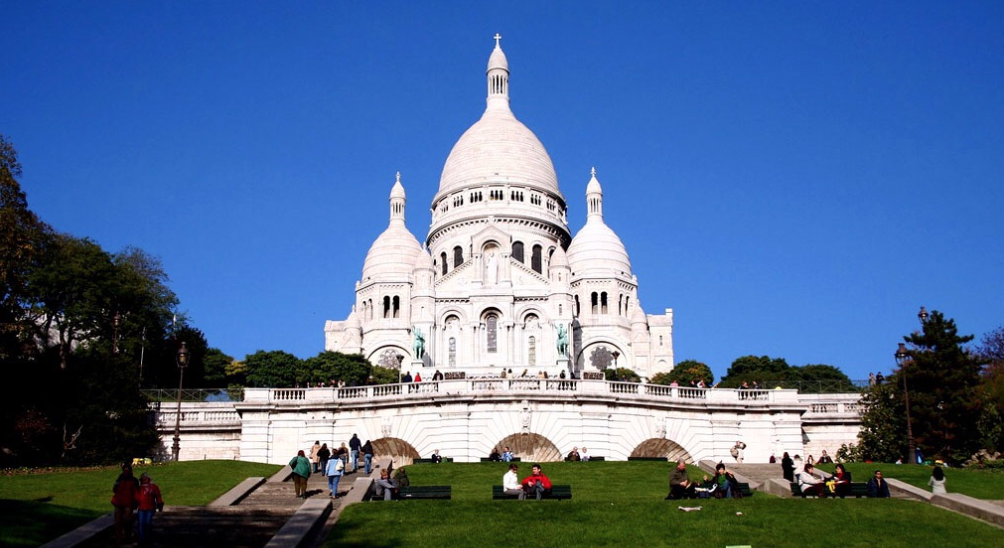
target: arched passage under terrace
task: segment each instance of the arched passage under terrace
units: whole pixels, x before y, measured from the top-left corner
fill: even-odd
[[[497,444],[500,452],[508,445],[516,456],[520,458],[523,463],[544,462],[553,462],[562,460],[561,452],[550,440],[543,436],[533,433],[509,435]]]
[[[395,466],[399,466],[410,464],[420,456],[416,449],[406,441],[398,438],[388,437],[371,441],[373,448],[375,462],[384,459],[389,459],[393,460]]]
[[[690,454],[681,446],[673,441],[661,438],[651,438],[644,441],[634,448],[630,457],[664,458],[669,461],[678,462],[682,459],[685,462],[692,463],[694,462]]]

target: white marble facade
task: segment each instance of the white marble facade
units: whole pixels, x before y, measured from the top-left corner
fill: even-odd
[[[516,119],[510,107],[508,63],[497,38],[487,68],[487,105],[482,117],[461,136],[447,158],[432,206],[432,223],[423,245],[405,226],[406,194],[399,174],[391,190],[389,225],[370,247],[356,289],[356,302],[346,320],[325,323],[325,350],[364,354],[372,363],[397,368],[400,359],[403,368],[429,379],[436,369],[444,373],[465,372],[468,376],[499,375],[503,372],[558,375],[562,369],[575,376],[612,367],[629,367],[645,378],[674,367],[672,309],[657,315],[645,315],[638,298],[638,283],[622,241],[603,219],[603,191],[594,169],[586,191],[587,222],[573,238],[567,222],[566,205],[550,156],[532,131]],[[560,330],[567,331],[567,344],[559,350]]]

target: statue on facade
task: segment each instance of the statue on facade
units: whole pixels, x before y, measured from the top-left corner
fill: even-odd
[[[563,324],[558,324],[557,329],[557,348],[558,352],[561,357],[568,357],[568,334],[566,329]]]
[[[424,354],[425,346],[425,337],[420,328],[416,327],[413,330],[414,336],[413,349],[414,359],[421,360]]]
[[[488,255],[486,267],[486,283],[491,284],[496,284],[498,280],[498,261],[495,252],[493,251]]]

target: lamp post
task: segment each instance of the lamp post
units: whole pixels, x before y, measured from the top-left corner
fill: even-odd
[[[401,354],[397,354],[396,357],[399,367],[399,384],[403,383],[402,382],[402,380],[403,360],[405,356]]]
[[[614,360],[614,364],[616,370],[617,367],[617,362],[620,355],[620,351],[615,350],[612,352],[612,356]]]
[[[183,384],[183,374],[185,369],[189,363],[190,353],[185,342],[182,342],[176,356],[176,360],[179,371],[179,384],[177,402],[177,410],[172,449],[173,459],[176,463],[179,459],[180,447],[180,432],[181,404]]]
[[[912,432],[912,426],[910,412],[910,404],[907,383],[906,367],[910,360],[909,355],[904,343],[899,343],[898,348],[894,355],[902,376],[903,377],[904,395],[906,414],[908,454],[910,464],[917,464],[915,441]]]

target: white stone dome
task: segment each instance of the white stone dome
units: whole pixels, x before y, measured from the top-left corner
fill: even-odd
[[[410,276],[416,264],[421,247],[414,235],[408,230],[405,224],[404,210],[406,195],[398,173],[390,194],[390,219],[388,227],[372,244],[365,258],[361,282],[390,278],[399,279],[403,276]]]
[[[574,237],[567,251],[567,256],[574,278],[584,275],[615,276],[631,276],[631,265],[625,246],[613,230],[604,223],[602,211],[602,189],[593,169],[591,179],[587,186],[587,222]]]
[[[470,127],[455,144],[446,161],[442,174],[437,198],[463,188],[468,185],[490,182],[506,182],[524,184],[560,196],[557,178],[551,158],[538,138],[507,109],[487,109],[479,121]]]

